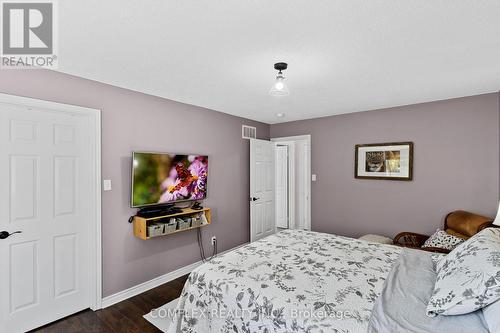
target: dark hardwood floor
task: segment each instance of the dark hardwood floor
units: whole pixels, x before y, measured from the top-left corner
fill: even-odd
[[[177,279],[146,292],[104,309],[95,312],[91,310],[86,310],[70,316],[30,332],[35,333],[98,333],[120,333],[124,332],[143,333],[156,333],[161,331],[156,328],[143,318],[144,314],[149,313],[152,309],[157,308],[179,297],[188,275],[186,275]]]

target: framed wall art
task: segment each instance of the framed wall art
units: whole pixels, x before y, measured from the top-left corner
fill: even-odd
[[[399,142],[396,143],[359,144],[355,146],[355,178],[360,179],[373,179],[396,180],[411,181],[413,176],[413,142]]]

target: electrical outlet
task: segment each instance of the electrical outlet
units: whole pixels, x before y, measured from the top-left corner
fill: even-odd
[[[216,236],[212,236],[211,240],[211,244],[214,246],[215,245],[217,241]]]
[[[109,180],[103,180],[103,191],[111,191],[112,189],[112,185],[111,180],[107,179]]]

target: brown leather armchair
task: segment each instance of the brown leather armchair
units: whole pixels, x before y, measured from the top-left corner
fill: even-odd
[[[467,239],[487,227],[492,226],[493,219],[466,211],[459,210],[450,213],[445,217],[444,224],[444,230],[449,234],[465,239]],[[411,232],[402,232],[394,237],[393,244],[405,247],[417,248],[432,252],[449,253],[449,250],[438,248],[420,248],[430,236]]]

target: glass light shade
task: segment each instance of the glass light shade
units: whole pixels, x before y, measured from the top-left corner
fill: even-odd
[[[278,74],[274,83],[269,92],[270,95],[277,96],[282,96],[289,95],[289,90],[287,86],[284,82],[285,77],[281,74]]]

